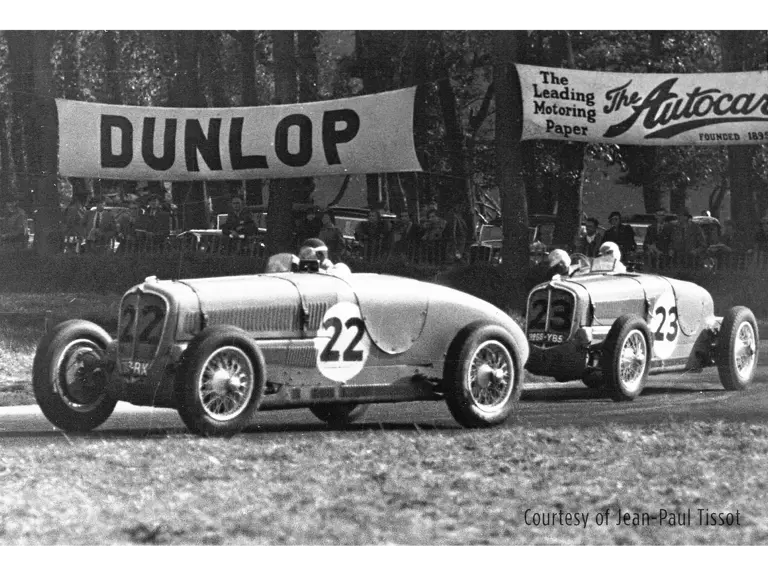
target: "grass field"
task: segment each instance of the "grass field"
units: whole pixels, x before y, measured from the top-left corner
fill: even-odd
[[[25,447],[9,443],[0,457],[0,544],[390,544],[437,545],[490,544],[768,544],[768,504],[764,497],[768,482],[763,474],[768,464],[768,426],[711,423],[673,424],[651,428],[621,426],[545,429],[508,428],[488,431],[386,430],[240,435],[230,440],[193,438],[189,436],[123,437],[97,434]],[[618,512],[658,514],[662,508],[671,514],[692,510],[692,526],[659,525],[658,519],[645,526],[616,526]],[[586,526],[551,526],[531,525],[535,513],[560,513],[588,514]],[[698,526],[698,507],[716,513],[739,513],[739,526]],[[596,514],[610,510],[608,525],[596,525]]]

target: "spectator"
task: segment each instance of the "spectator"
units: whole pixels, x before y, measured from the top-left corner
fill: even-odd
[[[444,233],[444,237],[448,242],[448,255],[449,261],[454,260],[458,261],[463,258],[465,250],[468,232],[468,228],[465,220],[458,206],[453,206],[446,222]]]
[[[436,209],[431,208],[427,210],[426,220],[423,226],[421,240],[428,242],[437,241],[441,239],[446,226],[446,221],[438,215]]]
[[[404,210],[400,215],[399,219],[395,223],[392,232],[392,253],[403,256],[408,254],[413,243],[418,237],[418,226],[412,220],[409,213]]]
[[[230,201],[230,208],[227,214],[226,219],[222,227],[222,235],[223,245],[226,250],[231,250],[235,244],[241,241],[245,244],[258,233],[258,228],[254,220],[253,215],[249,209],[245,207],[242,199],[237,196],[233,196]]]
[[[661,208],[655,211],[655,223],[649,226],[644,240],[643,247],[646,254],[651,260],[652,263],[658,263],[660,258],[668,253],[669,249],[671,228],[666,222],[666,214],[665,209]]]
[[[597,218],[591,217],[585,221],[585,234],[581,236],[577,245],[576,251],[582,253],[588,257],[595,257],[601,244],[603,243],[603,236],[599,229],[599,222]]]
[[[86,231],[86,243],[88,251],[97,252],[103,252],[111,248],[111,243],[116,235],[116,226],[114,214],[105,209],[106,203],[105,199],[102,197],[97,200],[95,209],[91,209],[87,214]]]
[[[116,220],[117,230],[117,239],[119,243],[117,250],[118,253],[124,253],[135,245],[136,239],[136,227],[137,223],[141,217],[141,212],[137,201],[134,199],[129,202],[128,208],[120,212]]]
[[[170,213],[161,206],[160,199],[156,196],[151,196],[148,208],[136,223],[136,235],[137,239],[144,239],[151,248],[158,248],[163,246],[170,233]]]
[[[758,230],[755,236],[753,249],[756,251],[768,253],[768,216],[765,215],[761,218]]]
[[[610,227],[603,235],[603,242],[613,242],[619,247],[622,259],[627,259],[636,250],[636,246],[634,232],[631,226],[622,223],[621,215],[619,211],[615,211],[610,214],[609,219]]]
[[[688,260],[700,257],[705,251],[707,246],[705,238],[701,228],[692,221],[692,217],[690,213],[687,209],[683,209],[679,214],[678,221],[670,230],[669,256],[675,258]]]
[[[334,213],[330,210],[322,213],[320,220],[322,225],[317,236],[327,246],[328,252],[328,257],[332,260],[336,260],[343,257],[346,253],[346,243],[343,235],[341,231],[336,225],[336,221]]]
[[[16,248],[26,248],[29,240],[29,233],[26,212],[18,206],[16,200],[12,198],[5,201],[5,210],[0,219],[0,242],[4,245]]]
[[[72,251],[79,254],[83,249],[86,235],[87,211],[80,198],[74,195],[71,201],[65,210],[64,219],[64,252]]]
[[[355,233],[355,238],[361,245],[363,252],[368,259],[374,259],[379,257],[388,250],[388,243],[390,239],[390,232],[388,224],[381,219],[381,211],[377,209],[369,210],[367,221],[361,222],[357,227]]]
[[[300,222],[296,231],[296,235],[299,245],[308,238],[313,238],[318,236],[323,224],[321,218],[320,209],[316,206],[312,206],[306,213],[304,217]]]

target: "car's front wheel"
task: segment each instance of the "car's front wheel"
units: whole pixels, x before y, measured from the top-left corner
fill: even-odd
[[[96,324],[82,320],[69,320],[58,325],[44,337],[38,346],[33,363],[33,392],[42,412],[58,428],[70,432],[90,431],[109,419],[117,402],[109,396],[106,390],[107,378],[103,362],[106,348],[111,339],[108,333]]]
[[[363,417],[369,408],[369,404],[356,404],[320,404],[312,406],[309,409],[313,415],[333,428],[342,428],[358,420]]]
[[[726,390],[742,390],[752,382],[758,361],[758,330],[756,321],[752,311],[745,307],[739,306],[729,309],[723,318],[718,336],[716,348],[716,361],[721,382]]]
[[[185,353],[183,366],[178,375],[175,389],[180,417],[192,432],[205,436],[230,436],[239,432],[249,424],[262,399],[266,384],[265,362],[261,352],[246,332],[236,327],[216,326],[206,329],[196,336]]]
[[[478,324],[469,326],[460,332],[449,349],[444,375],[444,390],[447,406],[457,422],[466,427],[486,427],[501,424],[509,417],[522,391],[522,371],[514,342],[502,327]]]
[[[628,314],[620,317],[615,321],[606,337],[603,349],[603,371],[606,386],[611,392],[613,399],[617,401],[629,401],[637,397],[644,389],[650,366],[651,353],[650,334],[647,324],[639,315]]]

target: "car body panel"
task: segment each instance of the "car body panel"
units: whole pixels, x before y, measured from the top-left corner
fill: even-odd
[[[107,389],[113,398],[141,405],[176,407],[174,383],[190,341],[206,326],[227,325],[245,330],[264,355],[268,387],[262,404],[269,409],[303,406],[326,402],[350,402],[399,401],[443,398],[435,389],[442,377],[448,348],[463,328],[479,321],[493,324],[505,329],[523,366],[530,352],[524,332],[508,315],[486,302],[450,288],[409,279],[375,274],[354,274],[342,277],[316,272],[289,272],[230,277],[160,281],[153,277],[129,290],[123,297],[118,328],[119,338],[107,350],[109,373]]]

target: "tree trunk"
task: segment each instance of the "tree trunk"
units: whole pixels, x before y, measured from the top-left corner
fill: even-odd
[[[179,69],[174,83],[169,95],[170,105],[176,107],[206,107],[207,103],[201,87],[199,75],[199,60],[202,31],[175,31],[174,36]],[[187,182],[174,182],[172,186],[172,193],[173,201],[179,208],[180,228],[184,230],[207,227],[205,190],[202,181],[189,181]]]
[[[242,84],[242,100],[243,106],[256,106],[261,105],[256,88],[256,62],[255,58],[256,42],[256,32],[248,30],[240,32],[239,36],[241,47],[240,56],[241,62]],[[245,202],[249,205],[264,205],[263,190],[263,181],[260,179],[245,180]]]
[[[494,81],[496,93],[496,131],[495,140],[496,148],[497,180],[501,195],[503,228],[504,233],[502,251],[503,272],[509,281],[512,302],[524,302],[524,282],[529,265],[528,223],[527,202],[523,177],[520,141],[522,126],[522,101],[518,74],[513,64],[516,60],[519,31],[495,31],[494,36]]]
[[[374,59],[370,49],[370,45],[373,41],[374,31],[356,31],[355,36],[355,47],[356,57],[361,69],[360,73],[363,85],[363,92],[366,94],[372,94],[380,92],[384,89],[380,80],[380,76],[376,69]],[[381,194],[379,178],[378,174],[366,174],[367,205],[371,208],[377,208],[381,206]]]
[[[272,179],[270,183],[267,217],[267,227],[268,231],[267,246],[270,253],[290,252],[294,250],[293,240],[294,224],[292,210],[292,201],[293,187],[291,179]],[[294,31],[277,30],[272,32],[273,46],[275,96],[275,104],[285,104],[295,102],[297,97],[296,64],[294,40]]]
[[[64,87],[64,98],[74,100],[80,99],[79,78],[79,49],[78,42],[79,32],[75,31],[72,31],[63,33],[61,61]],[[69,177],[69,181],[72,187],[73,193],[73,197],[78,197],[83,204],[86,204],[88,199],[88,191],[85,178]]]
[[[728,146],[728,169],[730,188],[731,219],[733,220],[736,237],[736,241],[750,245],[755,234],[759,219],[762,215],[758,209],[757,191],[754,187],[756,180],[754,176],[753,158],[758,151],[758,146],[754,145]],[[754,55],[749,54],[747,49],[748,35],[747,31],[736,31],[724,30],[720,32],[723,66],[725,72],[745,71],[747,60]]]
[[[12,74],[10,82],[11,91],[10,142],[10,151],[13,162],[12,184],[13,188],[11,195],[17,199],[29,201],[30,183],[30,161],[28,157],[26,143],[29,136],[28,129],[29,108],[34,88],[32,73],[32,56],[29,46],[31,42],[31,33],[20,31],[5,31],[8,48],[8,58]]]

